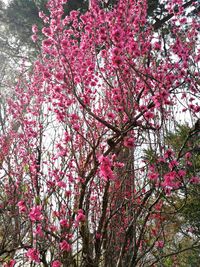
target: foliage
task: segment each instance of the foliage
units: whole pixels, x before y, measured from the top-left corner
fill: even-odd
[[[176,195],[173,199],[173,206],[177,208],[173,211],[169,205],[166,207],[165,214],[170,214],[171,218],[166,219],[169,224],[167,232],[169,237],[170,232],[173,237],[179,233],[181,239],[181,243],[179,243],[179,247],[180,251],[186,244],[192,244],[193,241],[199,243],[199,229],[200,211],[199,192],[200,194],[199,180],[190,180],[188,185],[188,179],[186,179],[187,186],[185,185],[182,189],[180,195]],[[200,165],[199,150],[200,141],[199,143],[199,128],[195,126],[191,128],[188,124],[177,124],[174,130],[169,132],[165,138],[168,147],[175,152],[180,161],[179,162],[179,166],[186,167],[186,178],[196,174],[199,178]],[[174,260],[174,255],[167,257],[162,263],[163,266],[172,266],[174,261],[177,261],[179,266],[185,267],[188,266],[196,266],[199,261],[199,248],[188,251],[187,250],[175,256]],[[145,150],[145,159],[149,161],[152,164],[156,162],[157,155],[155,155],[153,150]],[[199,123],[198,119],[195,125]],[[189,158],[190,162],[186,162]],[[170,243],[168,239],[168,246]],[[167,166],[165,163],[165,169]]]

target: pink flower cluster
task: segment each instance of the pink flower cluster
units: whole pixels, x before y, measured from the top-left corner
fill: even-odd
[[[174,171],[173,171],[166,173],[164,176],[164,182],[162,182],[162,186],[165,188],[166,192],[170,193],[172,189],[177,189],[180,185],[180,183],[177,178],[178,178],[178,174]]]
[[[23,201],[19,201],[17,205],[19,208],[19,212],[22,213],[26,212],[27,208],[26,210],[25,202]]]
[[[60,222],[60,224],[62,227],[69,228],[69,224],[67,220],[65,219],[61,219]]]
[[[84,213],[82,209],[79,209],[77,213],[75,224],[75,225],[77,228],[80,222],[84,222],[86,219],[86,215],[85,217]]]
[[[32,207],[30,213],[29,212],[29,217],[32,222],[41,221],[43,217],[41,212],[42,208],[42,207],[38,205],[39,206]]]
[[[58,260],[56,260],[52,262],[51,267],[61,267],[61,262]]]
[[[156,247],[162,249],[164,246],[164,241],[157,241],[155,244]]]
[[[16,260],[12,259],[9,261],[9,262],[4,264],[3,267],[14,267],[15,263],[16,265]]]
[[[38,263],[40,263],[39,255],[39,251],[38,250],[34,248],[30,248],[30,250],[29,248],[26,254],[27,257],[32,261]]]
[[[76,219],[78,222],[84,222],[86,218],[84,214],[82,209],[79,209],[78,212]]]
[[[102,156],[99,157],[100,169],[100,174],[103,178],[106,181],[111,180],[115,180],[115,176],[112,170],[112,165],[110,159],[107,157],[102,155]]]
[[[64,241],[60,242],[60,249],[63,251],[70,252],[71,250],[71,246],[66,240],[62,240]]]
[[[134,138],[132,137],[126,137],[124,140],[124,146],[129,147],[127,148],[132,148],[134,145]]]

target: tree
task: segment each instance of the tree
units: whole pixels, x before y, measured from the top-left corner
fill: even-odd
[[[35,48],[34,44],[31,39],[32,31],[32,24],[36,24],[41,30],[43,26],[43,21],[38,15],[39,11],[49,14],[46,7],[48,0],[13,0],[9,2],[7,7],[1,8],[4,12],[4,23],[5,19],[9,27],[9,31],[15,36],[15,41],[20,43],[21,46],[25,46],[32,49]],[[70,14],[68,13],[73,10],[80,9],[84,13],[88,8],[88,1],[80,0],[69,0],[65,5],[65,15]]]
[[[179,259],[177,255],[186,251],[199,249],[199,243],[191,235],[189,245],[180,235],[179,199],[187,200],[187,189],[192,181],[197,184],[199,174],[186,168],[194,166],[185,150],[189,147],[190,136],[199,133],[199,127],[191,128],[182,147],[170,147],[166,140],[169,130],[175,132],[178,116],[175,111],[189,112],[196,121],[200,110],[199,101],[198,60],[199,62],[198,38],[199,24],[193,19],[187,19],[185,12],[188,7],[195,8],[197,1],[166,3],[164,17],[155,22],[147,19],[147,1],[119,0],[113,8],[102,8],[100,1],[91,0],[88,12],[82,14],[78,11],[73,11],[65,17],[63,6],[65,0],[50,0],[47,6],[50,15],[39,13],[45,25],[42,29],[44,37],[41,48],[42,52],[34,64],[31,71],[20,77],[12,96],[8,101],[6,126],[1,138],[1,177],[5,191],[6,207],[2,206],[2,213],[14,208],[13,218],[18,218],[19,230],[12,258],[21,264],[30,261],[36,266],[40,263],[44,266],[118,266],[169,266],[166,259],[173,260],[175,264]],[[168,23],[169,38],[163,38],[163,27]],[[37,42],[38,28],[33,26],[33,40]],[[174,232],[178,233],[171,238]]]

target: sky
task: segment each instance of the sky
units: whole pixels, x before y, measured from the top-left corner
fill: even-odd
[[[8,4],[10,0],[2,0],[2,2],[5,2],[3,3]]]

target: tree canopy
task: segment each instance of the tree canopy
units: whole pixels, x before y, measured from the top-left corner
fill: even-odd
[[[199,172],[200,164],[199,143],[200,125],[199,121],[200,103],[199,63],[200,56],[199,43],[199,22],[196,16],[199,7],[197,1],[167,1],[159,2],[134,0],[102,1],[92,0],[88,3],[82,2],[84,11],[73,3],[75,9],[70,12],[66,11],[66,6],[70,3],[65,0],[50,0],[44,8],[43,1],[25,1],[17,17],[31,10],[23,8],[34,4],[33,11],[40,8],[39,23],[33,22],[32,29],[32,39],[40,52],[27,70],[24,57],[18,79],[7,97],[1,99],[0,123],[1,127],[0,146],[0,260],[5,267],[30,264],[34,266],[105,267],[175,266],[188,267],[190,263],[196,265],[199,258],[200,237],[199,232],[199,189],[200,179]],[[11,1],[10,8],[14,3],[19,6],[24,1]]]

